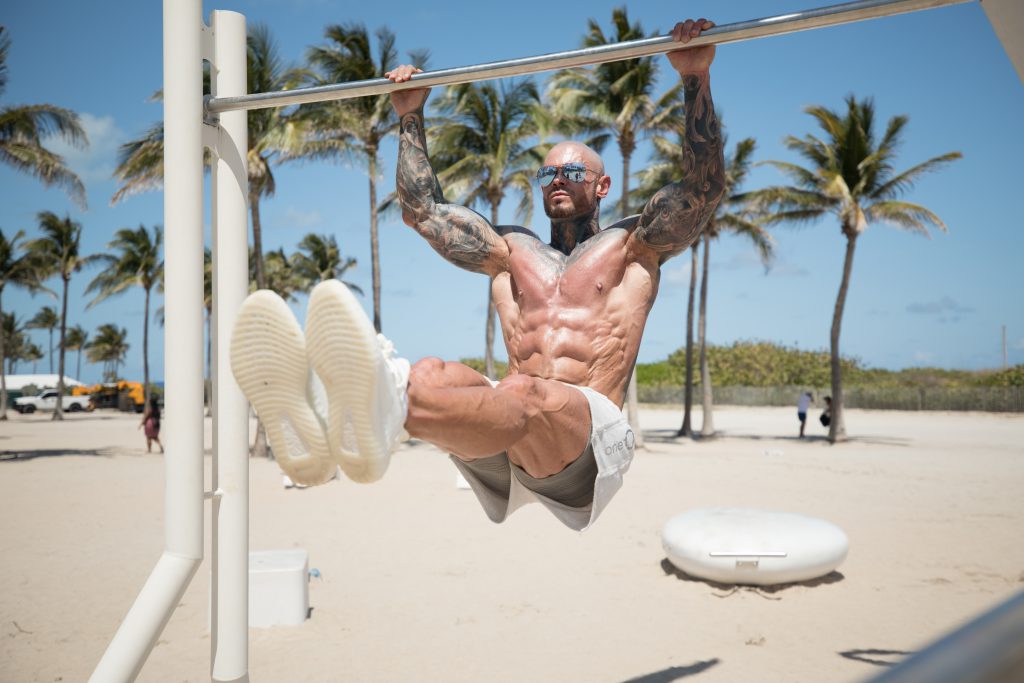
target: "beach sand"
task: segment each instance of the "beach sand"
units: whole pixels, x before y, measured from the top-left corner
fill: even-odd
[[[648,449],[637,454],[624,487],[593,529],[582,534],[565,529],[540,505],[519,510],[503,526],[489,523],[470,491],[456,489],[456,471],[441,452],[422,442],[403,445],[385,478],[372,486],[340,481],[305,490],[285,489],[274,462],[252,459],[251,550],[305,548],[322,577],[310,583],[311,618],[301,626],[249,630],[252,681],[556,681],[607,682],[858,681],[877,674],[925,644],[1024,588],[1024,415],[847,411],[849,442],[830,447],[819,424],[809,421],[807,439],[798,440],[795,409],[719,407],[714,415],[720,438],[698,441],[674,438],[682,411],[650,408],[641,412]],[[72,415],[63,423],[14,414],[0,426],[0,540],[0,681],[84,681],[93,669],[163,548],[163,457],[145,453],[137,416],[108,413]],[[834,522],[849,536],[850,553],[838,571],[820,580],[772,590],[732,589],[685,577],[667,564],[659,536],[666,520],[683,510],[715,506],[751,507],[805,514]],[[196,682],[210,679],[209,554],[139,676],[139,681]]]

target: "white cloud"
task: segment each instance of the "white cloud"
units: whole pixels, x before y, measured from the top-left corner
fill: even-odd
[[[304,211],[290,205],[285,211],[283,218],[286,227],[299,228],[308,228],[321,227],[323,224],[323,218],[321,213],[316,210]]]
[[[664,270],[663,281],[668,286],[680,286],[689,287],[691,274],[691,262],[688,258],[687,260],[676,260],[676,267]]]
[[[763,268],[759,258],[752,252],[743,251],[733,253],[727,261],[721,262],[717,262],[712,258],[712,268],[716,270],[737,270],[753,268]]]
[[[727,261],[719,262],[712,261],[712,268],[718,270],[754,270],[765,271],[765,267],[758,253],[752,249],[733,253]],[[774,276],[789,277],[804,277],[809,275],[808,270],[801,266],[777,257],[766,273]]]
[[[921,350],[918,350],[913,353],[913,360],[917,363],[932,363],[937,357],[934,352]]]
[[[945,321],[949,319],[948,314],[955,314],[951,317],[954,321],[959,320],[959,314],[970,313],[974,312],[973,308],[959,304],[948,296],[944,296],[937,301],[921,302],[915,302],[907,305],[906,311],[910,313],[929,315],[939,315],[941,321]]]
[[[110,181],[116,167],[118,149],[128,138],[127,134],[117,126],[112,116],[97,116],[83,111],[79,115],[80,123],[88,137],[89,145],[82,149],[73,147],[61,139],[55,138],[47,144],[50,149],[64,157],[67,164],[82,180],[86,184]]]
[[[809,271],[802,266],[789,262],[780,260],[773,264],[770,269],[769,274],[776,276],[791,277],[806,277],[810,275]]]

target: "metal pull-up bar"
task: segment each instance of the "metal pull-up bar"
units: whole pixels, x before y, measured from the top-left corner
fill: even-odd
[[[681,47],[668,35],[536,56],[440,70],[413,75],[410,81],[398,83],[382,78],[291,90],[231,97],[211,97],[206,100],[206,111],[212,115],[228,111],[277,107],[382,94],[399,90],[457,84],[602,63],[666,53]],[[687,47],[730,43],[836,25],[962,3],[970,0],[859,0],[837,5],[718,26],[708,30],[688,43]]]

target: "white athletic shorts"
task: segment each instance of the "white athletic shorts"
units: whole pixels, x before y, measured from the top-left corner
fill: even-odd
[[[451,459],[466,479],[488,517],[495,523],[504,522],[515,510],[529,503],[537,502],[543,505],[565,525],[575,530],[585,530],[593,524],[622,485],[622,477],[628,470],[633,456],[635,436],[620,408],[603,395],[593,389],[566,384],[582,392],[588,401],[592,420],[591,436],[589,446],[580,457],[561,472],[537,481],[508,461],[507,455],[503,454],[475,461],[464,461],[453,455]],[[575,505],[568,505],[533,489],[538,488],[550,490],[550,487],[538,487],[536,483],[579,474],[593,477],[593,494],[588,503],[578,499]],[[496,485],[495,468],[503,467],[502,458],[504,462],[504,471],[510,473],[500,479],[509,483]],[[593,461],[596,465],[596,477],[588,466],[591,452]],[[485,472],[482,468],[484,461],[491,461],[485,464],[491,471]]]

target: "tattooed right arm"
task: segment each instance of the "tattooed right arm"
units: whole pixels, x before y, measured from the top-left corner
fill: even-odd
[[[397,191],[405,222],[425,238],[435,251],[451,263],[467,270],[493,276],[507,268],[508,246],[484,217],[468,208],[448,203],[444,197],[427,155],[422,109],[405,113],[401,118],[398,167],[397,172]]]

